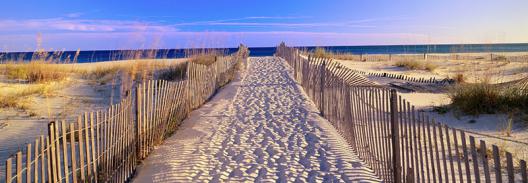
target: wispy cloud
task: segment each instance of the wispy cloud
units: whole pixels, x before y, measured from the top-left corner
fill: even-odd
[[[366,28],[371,28],[376,26],[368,25],[354,24],[346,22],[331,22],[327,23],[323,22],[313,23],[287,23],[265,22],[212,22],[214,23],[209,23],[206,25],[212,25],[233,26],[241,26],[266,27],[270,26],[275,27],[345,27]]]
[[[77,18],[83,15],[85,13],[80,12],[76,12],[74,13],[69,13],[65,15],[65,17],[72,18]]]
[[[174,26],[170,26],[158,24],[154,24],[149,22],[133,21],[109,20],[78,19],[51,18],[53,19],[40,19],[18,20],[0,20],[0,32],[17,31],[64,31],[87,32],[111,32],[150,31],[174,31],[178,30]]]
[[[288,27],[292,28],[297,27],[336,27],[369,28],[375,27],[376,26],[363,24],[369,22],[377,20],[375,19],[369,19],[348,21],[336,22],[312,22],[306,21],[298,22],[292,22],[291,20],[299,19],[303,19],[310,18],[307,16],[250,16],[252,17],[247,17],[231,19],[226,19],[206,21],[187,22],[172,24],[170,25],[177,26],[222,26],[245,27]],[[286,22],[282,20],[290,20]]]
[[[264,27],[269,31],[274,31],[274,28],[313,28],[317,27],[342,28],[372,28],[377,26],[368,23],[379,20],[377,19],[371,19],[355,20],[335,22],[313,22],[307,21],[308,16],[253,16],[238,18],[201,21],[174,23],[165,23],[149,21],[116,20],[100,19],[79,19],[84,13],[71,13],[59,18],[39,19],[15,20],[0,20],[0,32],[11,32],[24,31],[33,32],[37,31],[60,32],[152,32],[171,32],[180,30],[185,27],[188,30],[199,26],[205,30],[216,27]]]

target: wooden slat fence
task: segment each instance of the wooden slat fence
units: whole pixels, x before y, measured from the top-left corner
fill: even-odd
[[[454,84],[456,81],[453,79],[446,78],[442,79],[438,79],[434,77],[427,78],[421,77],[414,77],[401,74],[390,73],[382,72],[366,72],[362,71],[359,73],[361,73],[368,76],[381,77],[396,79],[403,80],[411,82],[419,83],[436,84],[444,85],[447,84]]]
[[[420,60],[436,61],[451,60],[463,60],[486,61],[501,61],[520,62],[524,62],[528,61],[528,53],[523,52],[515,54],[509,53],[503,54],[505,53],[424,53],[418,54],[420,53],[412,54],[414,53],[400,54],[347,54],[342,57],[346,57],[346,60],[350,60],[367,62],[390,61],[397,61]],[[340,56],[336,56],[338,60]]]
[[[78,117],[77,121],[58,121],[49,123],[47,135],[43,135],[32,143],[27,144],[25,150],[18,152],[6,160],[6,177],[0,177],[7,182],[63,182],[67,183],[86,182],[126,182],[132,177],[139,161],[147,157],[153,148],[174,132],[191,111],[201,105],[214,95],[216,91],[235,77],[236,67],[247,59],[248,53],[247,47],[241,46],[238,52],[228,56],[220,57],[212,64],[207,66],[194,63],[188,63],[186,77],[183,81],[173,82],[158,80],[143,81],[118,104],[113,105],[106,110],[86,113]]]
[[[324,117],[329,120],[361,158],[384,182],[528,182],[525,157],[528,150],[528,144],[520,142],[453,128],[437,122],[432,118],[421,112],[417,111],[411,103],[401,98],[395,90],[391,90],[375,85],[356,72],[328,59],[305,57],[301,56],[298,50],[281,44],[277,49],[276,55],[283,58],[292,67],[294,76],[309,96],[318,107]],[[502,148],[499,143],[506,143],[515,144],[521,152],[510,153],[511,148]]]

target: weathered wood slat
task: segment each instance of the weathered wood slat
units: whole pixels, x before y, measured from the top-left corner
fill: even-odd
[[[70,128],[69,134],[70,132],[70,139],[69,137],[70,143],[71,159],[72,177],[72,179],[73,183],[77,183],[78,182],[77,177],[78,179],[77,168],[77,159],[75,141],[76,137],[75,139],[75,125],[74,123],[70,123],[69,130]]]
[[[499,148],[495,145],[492,146],[492,147],[494,163],[494,167],[496,183],[502,183],[502,176],[501,165],[501,161],[499,152]]]
[[[459,181],[462,183],[464,182],[464,179],[462,165],[462,161],[461,159],[463,158],[459,150],[459,147],[457,131],[456,129],[452,129],[453,133],[454,141],[454,146],[455,154],[457,158],[457,168],[459,177]]]
[[[65,121],[63,119],[61,122],[61,134],[60,139],[62,139],[62,143],[63,161],[63,167],[64,175],[65,179],[64,179],[66,183],[69,183],[69,172],[68,151],[67,145],[68,141],[67,136],[67,126]]]
[[[478,162],[478,156],[476,147],[475,143],[475,139],[473,136],[469,136],[470,142],[471,155],[472,155],[473,168],[475,180],[476,183],[480,183],[481,182],[480,175],[479,167]]]
[[[489,169],[489,165],[487,155],[487,149],[485,141],[481,140],[480,143],[480,152],[483,164],[483,168],[485,181],[487,183],[491,183],[491,178]]]
[[[508,182],[510,183],[514,183],[515,181],[515,174],[514,170],[512,154],[508,152],[506,152],[507,168],[506,166],[507,170]]]
[[[520,160],[519,167],[520,167],[521,181],[523,183],[527,183],[528,181],[527,168],[526,161],[522,160]]]
[[[22,156],[22,152],[20,151],[19,150],[16,154],[17,161],[16,162],[16,175],[17,175],[16,177],[17,183],[22,183],[23,176],[22,167],[22,161],[23,157]]]
[[[33,144],[29,143],[26,148],[26,181],[27,183],[31,183],[32,176],[31,175],[31,170],[32,166],[31,164],[32,160],[31,155],[32,149],[32,145]]]
[[[465,166],[466,178],[467,182],[471,182],[471,173],[469,161],[469,157],[467,147],[465,132],[464,131],[460,131],[461,133],[461,137],[462,149],[465,162],[464,161]]]
[[[454,183],[458,181],[456,181],[456,177],[453,160],[454,159],[452,154],[451,141],[450,134],[449,136],[450,131],[448,126],[446,125],[444,125],[446,137],[447,147],[449,159],[450,171],[451,181]],[[456,135],[454,132],[453,134],[456,136]],[[447,173],[447,170],[446,171]]]
[[[6,182],[10,183],[11,181],[12,183],[12,173],[13,175],[12,168],[12,157],[11,157],[7,159],[6,162]]]

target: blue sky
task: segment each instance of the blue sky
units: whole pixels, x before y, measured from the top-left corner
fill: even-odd
[[[232,47],[242,43],[252,46],[275,46],[282,40],[292,45],[370,45],[403,44],[472,43],[495,43],[528,42],[528,1],[524,0],[429,0],[381,0],[377,1],[315,0],[269,0],[265,1],[231,0],[196,0],[188,1],[160,0],[156,1],[122,0],[107,1],[101,0],[80,1],[52,0],[9,0],[0,6],[0,51],[32,51],[38,47],[49,50],[73,50],[151,48],[212,47]]]

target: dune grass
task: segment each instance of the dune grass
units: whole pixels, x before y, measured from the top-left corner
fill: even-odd
[[[326,49],[319,47],[317,47],[313,52],[313,56],[317,58],[332,58],[332,53],[328,51],[326,51]]]
[[[120,68],[115,66],[111,67],[109,67],[97,66],[95,69],[90,72],[85,73],[85,77],[95,79],[100,79],[105,77],[109,75],[115,75],[120,69]]]
[[[329,58],[341,60],[356,60],[356,61],[360,59],[358,55],[356,55],[348,53],[341,53],[328,51],[325,49],[321,47],[317,47],[311,54],[313,56],[317,58]]]
[[[184,78],[185,78],[186,73],[187,69],[187,64],[179,64],[177,65],[172,65],[167,67],[160,70],[159,70],[158,74],[156,78],[163,80],[172,81],[180,80]]]
[[[225,54],[225,50],[219,49],[197,49],[193,50],[190,50],[186,51],[186,57],[190,60],[188,61],[204,65],[210,65],[214,63],[217,59],[217,57],[224,56]]]
[[[52,64],[48,63],[44,61],[32,61],[34,62],[22,63],[12,63],[2,64],[3,70],[2,72],[5,74],[8,79],[22,80],[33,83],[39,83],[51,81],[57,81],[62,80],[68,77],[70,71],[64,68],[58,67]]]
[[[399,60],[401,61],[396,61],[394,64],[394,66],[401,67],[411,70],[421,70],[434,71],[439,66],[430,62],[425,61],[409,60]]]
[[[85,80],[95,81],[100,84],[106,84],[111,80],[113,85],[116,81],[120,83],[121,87],[126,86],[132,86],[134,81],[135,82],[151,79],[159,79],[172,81],[183,79],[186,73],[186,62],[191,61],[199,64],[208,65],[213,64],[217,59],[217,57],[225,55],[225,50],[219,49],[193,49],[185,51],[187,61],[174,61],[167,59],[151,59],[151,57],[144,57],[135,55],[125,57],[134,59],[130,60],[116,61],[93,63],[87,64],[81,63],[61,62],[44,55],[37,54],[31,61],[4,61],[0,66],[0,76],[12,81],[0,84],[10,88],[10,92],[6,94],[5,90],[0,90],[0,108],[24,108],[24,98],[51,93],[58,88],[56,83],[61,83],[59,87],[64,87],[64,80],[70,78],[74,80],[80,79]],[[241,54],[247,54],[250,52],[246,52]]]
[[[450,89],[449,96],[451,98],[452,102],[451,106],[456,109],[466,114],[472,115],[487,114],[493,114],[499,112],[509,112],[516,111],[525,113],[528,112],[528,90],[513,86],[507,87],[501,87],[483,82],[482,83],[472,84],[459,84]]]
[[[183,61],[153,60],[131,60],[125,61],[96,63],[84,64],[65,64],[42,61],[20,62],[9,62],[4,64],[0,64],[0,75],[7,79],[12,80],[5,83],[0,83],[3,87],[0,90],[0,108],[8,108],[25,109],[28,97],[32,96],[47,95],[51,94],[58,89],[66,87],[69,82],[65,82],[81,79],[84,80],[95,81],[100,84],[105,84],[112,80],[113,84],[116,79],[122,83],[120,85],[132,86],[131,82],[144,79],[152,79],[157,72],[165,74],[164,78],[167,78],[168,73],[164,71],[176,65],[182,65]]]
[[[44,83],[24,85],[19,85],[8,87],[2,87],[2,90],[0,90],[0,108],[11,108],[26,109],[25,102],[24,102],[29,96],[36,95],[51,95],[53,91],[62,86],[64,84],[57,82],[47,82],[49,83]]]
[[[192,62],[204,65],[209,65],[213,64],[216,60],[216,55],[210,54],[203,54],[198,55],[195,55],[191,57],[190,58],[190,62]]]

